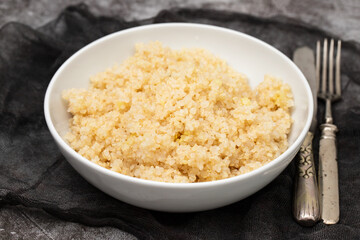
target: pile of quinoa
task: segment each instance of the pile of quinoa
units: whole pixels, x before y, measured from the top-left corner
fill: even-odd
[[[273,160],[286,150],[288,146],[287,136],[290,131],[292,120],[290,115],[293,99],[290,87],[279,79],[266,75],[263,80],[253,91],[249,86],[246,76],[235,71],[224,61],[206,50],[197,48],[174,50],[164,46],[159,42],[135,45],[135,54],[122,63],[96,75],[91,78],[91,86],[87,89],[71,89],[64,91],[63,98],[68,102],[68,110],[72,115],[70,122],[70,131],[65,137],[70,146],[82,156],[103,167],[132,177],[164,182],[181,182],[186,183],[210,181],[233,177],[253,170]]]

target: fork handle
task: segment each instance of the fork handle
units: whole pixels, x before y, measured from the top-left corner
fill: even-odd
[[[295,219],[300,225],[307,226],[311,226],[315,225],[318,221],[320,217],[320,211],[318,193],[318,188],[316,178],[316,173],[313,158],[312,144],[313,136],[312,132],[308,132],[296,159],[296,172],[294,189],[293,206],[293,214]]]
[[[336,132],[338,131],[337,127],[333,124],[329,123],[325,123],[320,126],[321,132],[320,146],[319,153],[319,180],[320,200],[321,216],[325,224],[336,224],[339,220],[340,211],[339,208],[339,198],[338,175],[337,157],[336,142]]]

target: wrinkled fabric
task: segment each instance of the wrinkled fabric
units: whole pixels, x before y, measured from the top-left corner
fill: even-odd
[[[168,22],[191,22],[211,24],[237,30],[259,38],[272,45],[290,57],[296,48],[306,45],[315,48],[315,41],[330,36],[325,32],[301,25],[284,18],[261,19],[242,14],[210,10],[178,9],[163,11],[151,20],[133,22],[126,22],[120,18],[94,17],[83,4],[65,9],[57,19],[38,29],[33,29],[20,23],[9,23],[0,29],[0,202],[0,206],[11,205],[20,205],[34,209],[41,209],[59,218],[92,226],[113,226],[130,233],[140,239],[282,239],[360,239],[359,217],[360,213],[360,157],[360,44],[352,42],[343,42],[342,55],[342,79],[343,99],[333,106],[334,121],[340,130],[337,136],[341,214],[339,224],[328,226],[320,223],[311,228],[300,227],[293,219],[291,210],[293,179],[295,168],[293,163],[270,184],[255,194],[243,200],[228,206],[214,210],[195,213],[174,214],[152,211],[132,206],[108,196],[85,181],[66,161],[57,148],[48,130],[44,119],[43,108],[44,94],[52,76],[64,61],[81,47],[109,33],[144,24]],[[320,102],[319,106],[318,123],[322,122],[325,107]],[[314,155],[318,154],[319,131],[314,140]]]

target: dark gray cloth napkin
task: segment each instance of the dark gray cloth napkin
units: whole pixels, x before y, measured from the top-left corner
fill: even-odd
[[[60,153],[51,137],[44,120],[43,109],[43,100],[48,83],[55,72],[68,57],[83,46],[107,34],[127,28],[144,24],[166,22],[192,22],[212,24],[237,30],[255,36],[274,46],[290,57],[296,48],[305,45],[314,47],[315,41],[329,35],[326,32],[281,18],[262,19],[235,13],[210,10],[176,9],[161,12],[155,18],[136,22],[126,22],[120,18],[94,17],[83,4],[65,9],[57,19],[38,29],[34,29],[18,23],[9,23],[0,30],[0,206],[21,205],[33,208],[40,208],[62,219],[78,222],[92,226],[113,226],[128,232],[141,239],[280,239],[288,238],[301,239],[360,239],[360,233],[360,113],[360,44],[352,42],[343,42],[342,63],[342,78],[343,100],[335,105],[333,110],[335,121],[340,130],[338,134],[338,155],[340,186],[341,219],[338,225],[326,226],[321,222],[312,228],[304,228],[295,223],[292,217],[291,207],[294,165],[290,164],[288,168],[270,184],[255,194],[232,205],[215,210],[195,213],[175,214],[151,211],[131,206],[106,195],[88,183],[78,174],[71,167]],[[323,104],[319,105],[319,123],[322,122]],[[315,157],[319,147],[315,144]],[[315,143],[320,139],[317,132]],[[223,47],[219,41],[219,48]]]

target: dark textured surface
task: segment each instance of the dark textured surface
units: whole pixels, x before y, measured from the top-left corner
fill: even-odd
[[[234,12],[250,14],[254,16],[265,18],[280,16],[303,22],[311,26],[318,26],[339,36],[346,40],[354,40],[360,42],[360,30],[359,26],[360,18],[360,5],[358,0],[317,0],[315,1],[309,0],[208,0],[121,0],[20,0],[0,0],[0,26],[10,21],[17,21],[32,26],[40,26],[51,20],[60,13],[62,9],[71,4],[86,3],[94,14],[114,17],[121,16],[126,20],[131,21],[135,19],[144,19],[153,17],[162,10],[176,7],[198,9],[203,8],[221,10],[229,10]]]
[[[115,227],[130,233],[141,239],[228,239],[241,238],[248,239],[265,238],[332,239],[346,237],[353,239],[360,238],[359,220],[360,212],[359,194],[360,180],[359,142],[360,130],[360,64],[358,60],[360,55],[360,45],[344,41],[342,58],[343,100],[334,106],[335,122],[340,130],[338,136],[341,213],[341,222],[333,226],[326,226],[321,223],[312,228],[302,228],[293,221],[291,211],[292,178],[295,166],[290,165],[283,173],[264,189],[244,200],[220,209],[198,213],[180,214],[172,214],[150,211],[131,206],[109,197],[90,185],[75,172],[58,151],[46,127],[43,115],[43,97],[49,81],[56,70],[72,53],[86,44],[106,34],[140,24],[135,22],[128,23],[120,19],[95,17],[88,12],[84,6],[67,8],[58,19],[37,30],[21,24],[13,23],[5,25],[0,31],[0,129],[0,206],[10,213],[18,204],[30,209],[41,209],[59,218],[92,226],[102,226]],[[156,22],[166,22],[179,21],[209,23],[234,29],[253,35],[271,44],[289,56],[298,47],[304,45],[313,46],[316,40],[328,35],[324,32],[295,24],[283,18],[260,19],[246,15],[208,10],[179,9],[170,11],[163,11],[151,21]],[[14,214],[6,214],[2,213],[0,224],[0,238],[6,238],[13,235],[1,230],[5,228],[4,224],[14,220]],[[110,228],[107,238],[113,237],[114,229]],[[45,234],[44,238],[62,238]],[[73,236],[64,232],[64,237],[70,238]],[[320,105],[320,118],[324,107]]]
[[[1,219],[10,221],[2,221],[0,231],[0,239],[27,239],[31,240],[38,239],[82,239],[91,240],[100,239],[117,240],[121,239],[134,240],[136,238],[125,232],[113,227],[92,227],[77,223],[65,221],[62,220],[50,215],[42,210],[37,208],[30,208],[22,206],[3,206],[0,216]]]

